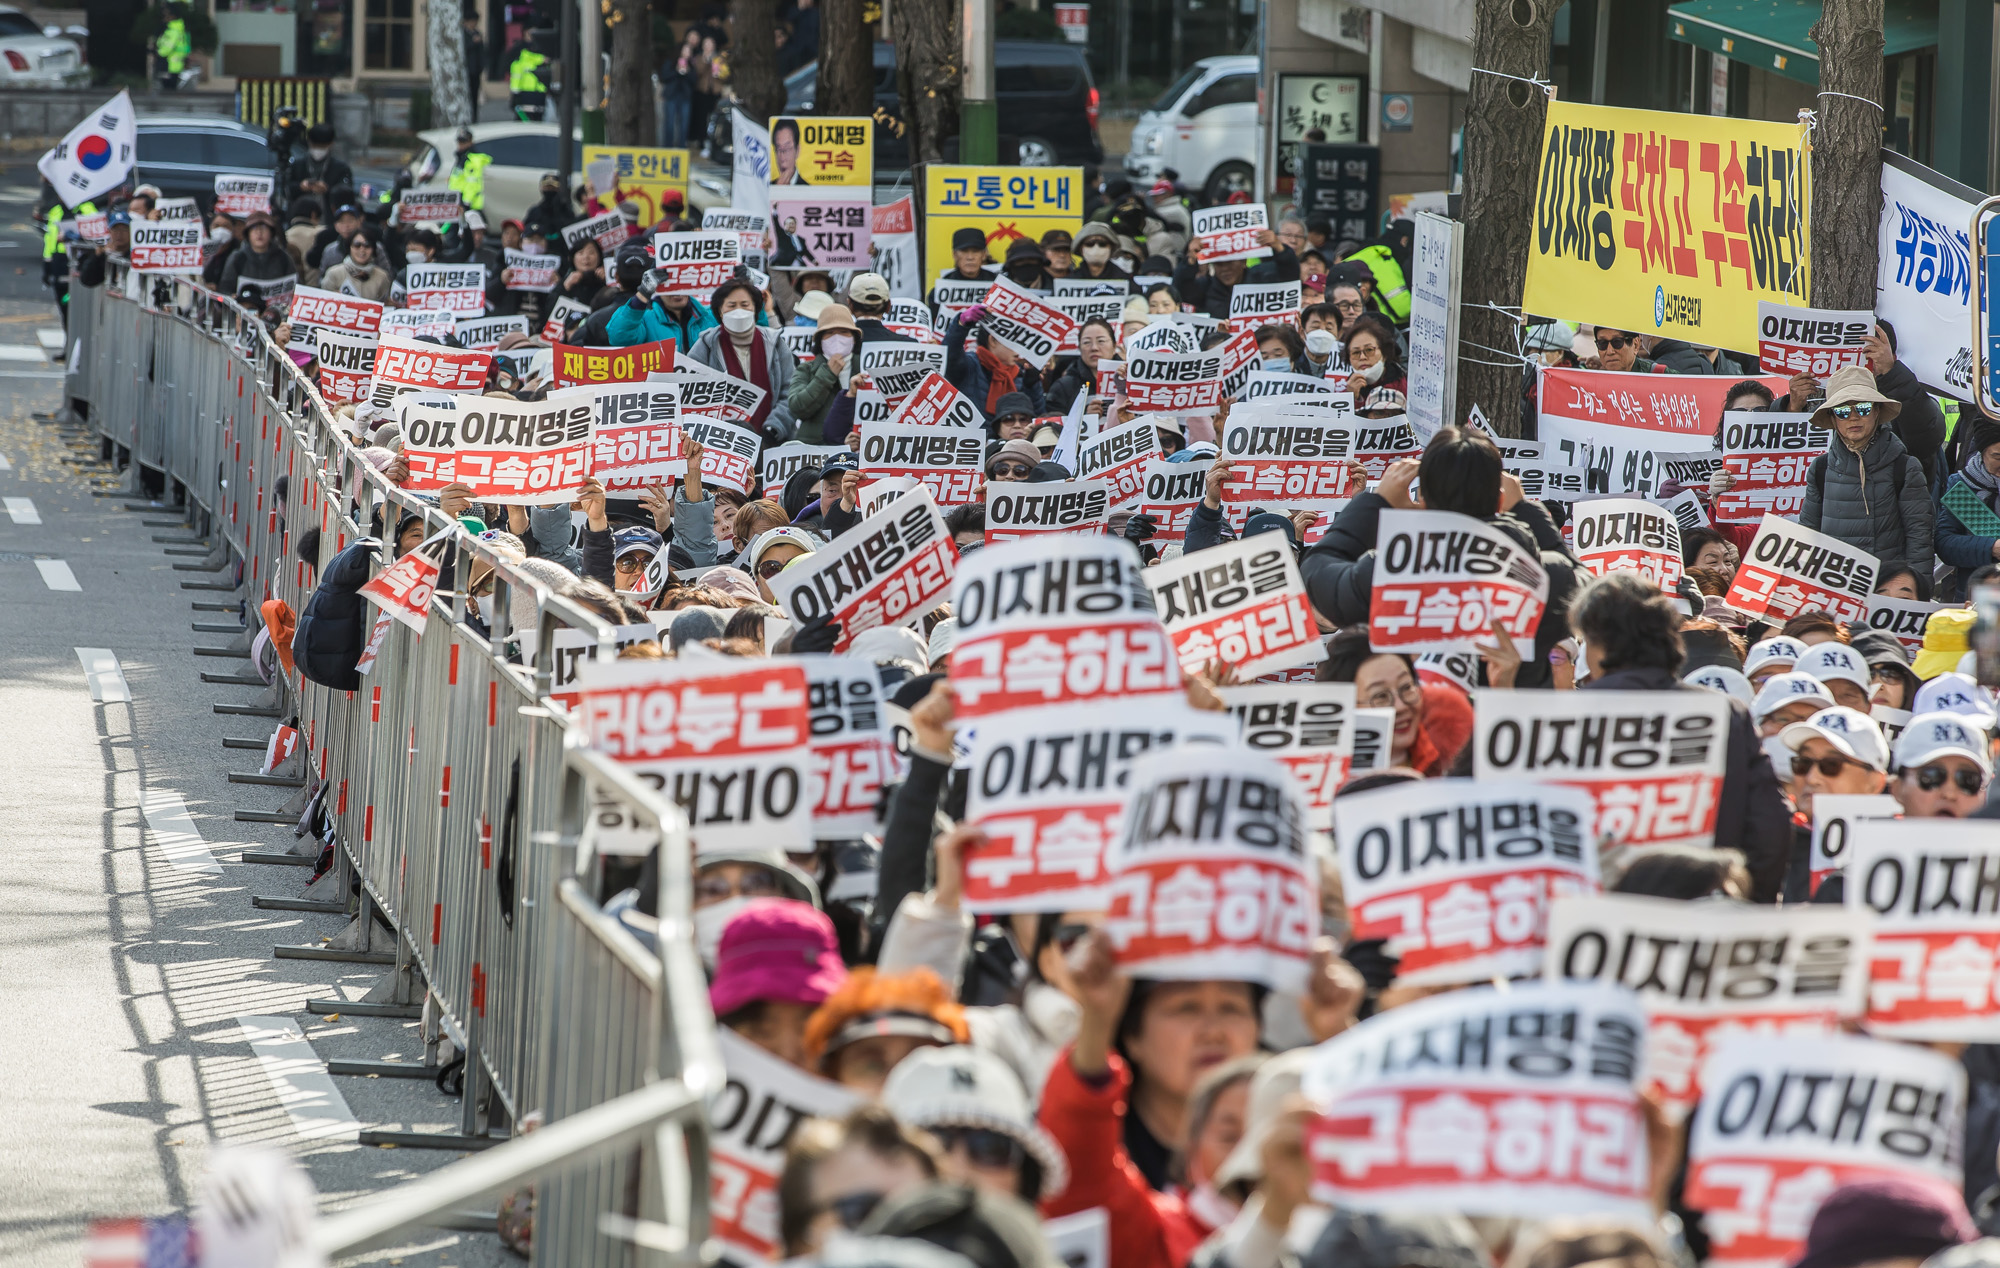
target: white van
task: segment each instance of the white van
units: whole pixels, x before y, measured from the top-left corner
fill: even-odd
[[[1256,56],[1217,56],[1199,60],[1156,100],[1135,125],[1125,163],[1125,173],[1142,192],[1168,167],[1176,171],[1182,188],[1200,191],[1203,202],[1215,205],[1237,191],[1255,195],[1254,158],[1260,147],[1258,108],[1259,65]]]

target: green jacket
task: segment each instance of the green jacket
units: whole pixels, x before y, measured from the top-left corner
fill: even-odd
[[[463,206],[469,210],[483,210],[484,171],[493,161],[491,155],[473,152],[466,154],[454,167],[448,180],[448,188],[459,193]]]
[[[523,50],[510,66],[509,77],[509,90],[514,93],[533,93],[544,92],[546,88],[538,73],[541,67],[550,61],[545,55],[531,50]]]
[[[832,370],[823,356],[805,365],[793,377],[787,393],[787,401],[798,429],[795,440],[807,444],[823,444],[821,426],[829,407],[843,390],[838,372]]]
[[[173,18],[166,25],[156,42],[155,53],[165,61],[169,72],[178,74],[185,70],[188,54],[193,50],[185,21]]]

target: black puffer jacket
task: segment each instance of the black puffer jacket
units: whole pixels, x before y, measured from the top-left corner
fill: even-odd
[[[294,660],[303,678],[336,689],[357,690],[363,683],[356,669],[372,622],[368,603],[358,592],[370,578],[370,563],[380,544],[365,538],[343,549],[324,569],[318,585],[299,618],[293,641]]]

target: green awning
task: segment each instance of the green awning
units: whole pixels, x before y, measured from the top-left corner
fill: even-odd
[[[1670,38],[1812,85],[1818,84],[1818,48],[1808,35],[1823,10],[1820,0],[1691,0],[1668,8]],[[1884,24],[1885,56],[1891,57],[1938,44],[1938,0],[1885,0]]]

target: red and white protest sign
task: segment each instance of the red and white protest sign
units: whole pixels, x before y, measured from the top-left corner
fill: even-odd
[[[1815,1037],[1837,1032],[1841,1019],[1861,1015],[1870,956],[1867,924],[1838,908],[1807,905],[1690,904],[1680,900],[1613,894],[1572,898],[1555,904],[1548,919],[1546,976],[1618,985],[1637,991],[1648,1018],[1646,1080],[1673,1120],[1680,1121],[1705,1092],[1699,1076],[1704,1062],[1721,1046],[1747,1036]]]
[[[1260,359],[1254,331],[1240,331],[1231,335],[1219,350],[1223,356],[1222,377],[1219,387],[1221,396],[1226,400],[1237,399],[1249,377],[1259,367]]]
[[[108,212],[101,211],[77,216],[75,220],[75,226],[78,236],[85,244],[100,245],[108,240]]]
[[[414,391],[467,393],[483,389],[493,357],[490,353],[473,350],[461,350],[385,335],[379,342],[368,398],[374,406],[387,406],[397,395]]]
[[[315,288],[299,286],[294,291],[289,315],[292,325],[336,330],[353,335],[377,336],[385,307],[381,303]]]
[[[1816,793],[1811,800],[1813,822],[1809,858],[1809,887],[1815,893],[1825,877],[1843,869],[1849,860],[1853,822],[1863,818],[1894,819],[1902,814],[1901,805],[1891,795],[1843,794]]]
[[[1475,693],[1475,777],[1479,779],[1522,779],[1580,787],[1595,797],[1597,839],[1635,847],[1670,844],[1711,846],[1728,740],[1730,699],[1709,691],[1648,692],[1642,691],[1547,692],[1483,689]]]
[[[1319,1046],[1303,1074],[1302,1091],[1320,1113],[1307,1130],[1313,1200],[1342,1211],[1446,1210],[1465,1214],[1536,1218],[1608,1216],[1641,1224],[1651,1221],[1649,1135],[1636,1084],[1642,1060],[1643,1014],[1632,992],[1606,986],[1521,980],[1505,990],[1470,988],[1422,999],[1381,1013]]]
[[[566,251],[572,252],[586,240],[596,243],[602,257],[608,257],[634,234],[634,228],[616,209],[564,226],[561,232]]]
[[[297,750],[299,731],[294,727],[281,724],[274,731],[267,741],[261,772],[265,774],[273,773],[279,765],[290,759]]]
[[[890,403],[900,403],[917,391],[930,385],[932,378],[942,382],[946,351],[941,344],[879,343],[861,345],[855,359],[855,368]],[[968,408],[972,403],[961,396]],[[957,425],[979,425],[961,422]],[[955,391],[946,383],[946,390]]]
[[[1204,499],[1207,474],[1213,464],[1212,460],[1204,459],[1181,463],[1155,458],[1147,462],[1143,471],[1143,492],[1136,510],[1159,521],[1153,540],[1160,543],[1184,541],[1194,509]]]
[[[441,309],[457,313],[479,315],[485,308],[486,269],[484,264],[411,264],[406,269],[406,288],[407,306],[416,309]]]
[[[933,324],[929,308],[921,299],[898,297],[892,297],[883,318],[885,328],[920,342],[942,344],[941,336]],[[886,209],[878,206],[875,211],[878,215]],[[908,198],[898,201],[907,206]]]
[[[741,257],[747,263],[756,263],[765,256],[770,219],[765,213],[734,208],[714,208],[704,212],[702,219],[703,228],[712,231],[735,232],[739,237]]]
[[[1343,893],[1354,921],[1354,940],[1385,939],[1385,953],[1399,957],[1396,979],[1413,986],[1451,984],[1533,974],[1542,967],[1550,906],[1559,899],[1597,892],[1600,885],[1592,798],[1580,790],[1517,780],[1424,780],[1346,796],[1333,803],[1334,831],[1339,842]]]
[[[681,409],[688,414],[695,414],[737,423],[745,422],[753,416],[767,394],[765,389],[715,370],[690,358],[684,358],[671,370],[671,378],[681,385]]]
[[[367,396],[377,357],[378,341],[375,335],[351,335],[324,328],[315,331],[313,338],[315,355],[318,365],[317,380],[322,395],[327,402],[336,404],[359,401]]]
[[[1080,354],[1078,338],[1082,324],[1093,319],[1107,322],[1115,333],[1120,327],[1120,320],[1126,295],[1120,294],[1093,295],[1087,294],[1065,295],[1058,294],[1050,298],[1047,302],[1062,311],[1070,323],[1063,342],[1058,345],[1057,354],[1071,356]]]
[[[1147,568],[1144,575],[1154,595],[1156,607],[1174,642],[1184,671],[1200,672],[1214,662],[1235,668],[1240,680],[1325,659],[1325,654],[1292,551],[1280,536],[1265,541],[1253,538],[1229,542]]]
[[[871,660],[821,655],[793,656],[807,670],[810,722],[812,828],[816,839],[851,839],[880,829],[877,811],[885,781],[890,779],[894,750],[884,711],[886,701],[877,667]]]
[[[1215,414],[1223,398],[1224,353],[1218,350],[1206,352],[1129,352],[1126,364],[1126,404],[1132,411]]]
[[[1355,427],[1348,416],[1328,419],[1240,406],[1233,409],[1221,434],[1220,456],[1232,465],[1221,490],[1222,512],[1239,533],[1252,509],[1268,507],[1333,514],[1358,490],[1351,465]]]
[[[1068,537],[1005,544],[985,549],[960,562],[951,597],[959,632],[951,650],[950,669],[960,717],[981,717],[1014,709],[1180,691],[1181,673],[1167,634],[1153,610],[1137,552],[1123,539]]]
[[[1103,480],[1032,482],[1012,481],[988,483],[985,490],[986,513],[984,542],[987,546],[1027,538],[1069,535],[1102,535],[1110,510],[1110,486]]]
[[[712,1102],[709,1134],[710,1208],[713,1235],[728,1248],[727,1257],[758,1268],[786,1257],[780,1229],[778,1185],[791,1136],[800,1125],[817,1118],[839,1120],[863,1100],[845,1088],[772,1055],[722,1026],[717,1029],[727,1084]]]
[[[1730,585],[1724,601],[1731,607],[1750,616],[1770,618],[1779,624],[1802,611],[1818,609],[1842,621],[1857,623],[1866,621],[1879,563],[1873,554],[1771,514],[1766,514]]]
[[[440,309],[387,308],[380,314],[379,333],[382,338],[401,338],[407,340],[451,338],[456,334],[456,317],[452,312]]]
[[[1800,1261],[1811,1224],[1823,1201],[1840,1185],[1893,1176],[1933,1185],[1942,1201],[1958,1206],[1963,1179],[1962,1136],[1966,1102],[1966,1072],[1957,1060],[1913,1045],[1835,1034],[1803,1043],[1775,1037],[1745,1037],[1726,1044],[1703,1066],[1702,1081],[1707,1093],[1690,1127],[1683,1202],[1702,1213],[1709,1244],[1708,1263],[1741,1268],[1777,1268]]]
[[[1265,284],[1240,283],[1231,289],[1228,322],[1231,332],[1255,331],[1263,325],[1275,323],[1289,325],[1296,323],[1302,307],[1302,283],[1295,281]]]
[[[1053,911],[1102,908],[1109,879],[1108,853],[1119,833],[1132,763],[1143,753],[1197,738],[1215,746],[1228,743],[1234,725],[1218,714],[1197,712],[1173,694],[1126,699],[1110,710],[1100,702],[1019,709],[982,718],[971,741],[965,820],[983,829],[987,839],[965,853],[965,903],[975,911]]]
[[[1538,435],[1546,446],[1544,459],[1555,466],[1589,466],[1601,476],[1599,491],[1655,495],[1660,478],[1653,456],[1656,452],[1689,452],[1712,450],[1716,422],[1737,379],[1720,375],[1696,376],[1546,368],[1540,370]],[[1788,391],[1786,376],[1768,375],[1756,377],[1778,396]]]
[[[551,682],[547,698],[567,708],[574,708],[580,697],[577,690],[577,680],[583,665],[600,659],[596,637],[587,630],[560,628],[555,631],[550,650],[549,662]],[[611,627],[614,650],[634,643],[660,641],[660,629],[649,623]],[[513,631],[520,642],[523,665],[536,666],[540,631],[534,627]]]
[[[561,257],[546,253],[533,253],[513,248],[504,248],[503,285],[508,291],[539,293],[551,292],[556,286]],[[587,306],[578,305],[587,314]],[[560,302],[577,303],[565,300]]]
[[[1870,629],[1888,633],[1895,637],[1912,660],[1922,648],[1924,633],[1930,616],[1944,605],[1918,600],[1906,600],[1873,593],[1868,599],[1867,625]]]
[[[953,507],[978,502],[983,478],[984,434],[960,428],[947,428],[889,423],[864,425],[859,454],[864,486],[876,479],[906,476],[916,479],[929,489],[940,507]]]
[[[593,749],[661,780],[660,792],[680,804],[689,817],[696,853],[741,849],[805,852],[812,850],[811,802],[808,795],[810,722],[805,671],[791,659],[623,660],[585,664],[578,680],[578,713]]]
[[[1401,459],[1421,457],[1423,448],[1404,414],[1377,419],[1359,418],[1354,419],[1355,443],[1354,459],[1361,464],[1371,480],[1379,480],[1390,464]]]
[[[1851,913],[1870,911],[1876,919],[1866,1026],[1872,1034],[1911,1040],[1988,1043],[2000,1038],[2000,975],[1994,968],[2000,953],[2000,834],[1977,822],[1936,818],[1899,820],[1860,818],[1849,825],[1851,859],[1846,868],[1846,908]],[[1967,743],[1984,742],[1980,732],[1965,726]]]
[[[1661,506],[1641,499],[1609,498],[1576,503],[1571,524],[1573,545],[1580,560],[1590,572],[1601,577],[1617,570],[1638,573],[1668,595],[1676,592],[1683,570],[1680,526],[1675,517]]]
[[[1243,686],[1225,686],[1219,690],[1225,706],[1239,721],[1241,745],[1276,759],[1289,770],[1306,801],[1312,828],[1324,831],[1332,828],[1333,793],[1346,779],[1352,752],[1351,720],[1356,704],[1353,684],[1308,682],[1272,683],[1259,682]]]
[[[130,227],[130,261],[132,269],[144,273],[196,274],[203,268],[203,233],[198,223],[150,221],[133,223]]]
[[[687,413],[686,384],[683,380],[681,428],[686,435],[703,446],[701,467],[704,483],[723,486],[747,495],[757,476],[762,437],[746,428]]]
[[[1332,410],[1350,417],[1353,413],[1353,396],[1332,379],[1288,372],[1267,371],[1260,368],[1252,372],[1245,381],[1239,399],[1245,402],[1280,402],[1287,406]]]
[[[405,228],[425,222],[445,223],[459,220],[463,214],[461,196],[457,190],[429,191],[406,190],[400,195],[396,210],[396,221]]]
[[[1492,625],[1500,623],[1518,645],[1531,644],[1548,596],[1548,577],[1536,550],[1490,523],[1446,510],[1383,510],[1378,517],[1378,547],[1371,592],[1370,644],[1376,652],[1476,651],[1476,644],[1493,644]]]
[[[1142,499],[1145,487],[1145,474],[1151,465],[1165,459],[1156,428],[1140,420],[1103,430],[1079,444],[1077,472],[1079,479],[1102,481],[1108,487],[1112,509],[1120,509]]]
[[[684,474],[683,434],[679,422],[679,385],[653,382],[591,388],[594,398],[590,474],[596,477],[607,492],[622,492],[670,485]]]
[[[253,176],[218,174],[214,178],[214,214],[224,214],[241,219],[253,214],[270,212],[274,181],[272,176]]]
[[[732,278],[741,262],[741,242],[739,233],[725,231],[709,232],[659,233],[654,235],[656,266],[661,281],[655,296],[685,295],[705,299],[719,286]]]
[[[486,317],[461,316],[457,322],[457,336],[462,346],[487,351],[495,351],[503,339],[510,335],[527,336],[526,317],[518,314]]]
[[[1262,244],[1262,235],[1269,230],[1267,209],[1260,202],[1220,206],[1192,212],[1192,227],[1198,245],[1200,263],[1207,264],[1228,260],[1245,259],[1265,253],[1269,249]]]
[[[1766,513],[1794,519],[1802,512],[1810,466],[1827,448],[1831,434],[1828,429],[1813,427],[1806,413],[1777,414],[1735,410],[1723,415],[1723,451],[1720,466],[1732,476],[1731,488],[1715,496],[1715,518],[1722,523],[1758,523]]]
[[[1223,979],[1253,982],[1284,994],[1301,994],[1320,917],[1317,861],[1309,846],[1308,811],[1291,773],[1270,757],[1243,749],[1186,743],[1151,753],[1131,765],[1121,827],[1108,854],[1104,928],[1121,969],[1135,977],[1157,980]]]
[[[577,495],[591,471],[595,388],[556,391],[540,402],[521,402],[499,397],[411,393],[400,402],[398,416],[409,475],[403,487],[412,492],[432,492],[454,483],[470,486],[475,501],[520,505],[538,505]]]
[[[561,296],[552,304],[539,336],[552,345],[561,343],[570,322],[583,320],[590,315],[591,309],[579,301]]]
[[[1866,362],[1866,342],[1875,327],[1875,314],[1867,310],[1829,310],[1794,307],[1760,300],[1758,304],[1759,321],[1758,360],[1766,372],[1811,376],[1823,380],[1842,367]]]
[[[948,381],[942,373],[932,372],[925,375],[912,391],[901,400],[889,417],[889,421],[899,425],[982,429],[985,416],[975,404]]]
[[[379,574],[361,587],[359,592],[365,600],[383,609],[386,615],[408,626],[421,636],[426,626],[428,606],[440,572],[440,558],[444,534],[440,533],[400,556]]]
[[[982,300],[987,312],[980,324],[989,338],[1012,350],[1037,369],[1044,369],[1066,342],[1074,342],[1077,324],[1064,310],[1001,278],[996,281]]]
[[[587,385],[620,382],[645,382],[652,374],[677,373],[675,340],[668,339],[614,348],[586,347],[557,343],[552,346],[552,377],[557,386]]]
[[[934,498],[926,488],[917,487],[900,494],[811,557],[792,566],[768,581],[779,606],[797,627],[825,616],[841,623],[841,633],[833,651],[844,652],[856,636],[872,628],[914,623],[948,598],[958,556]]]

